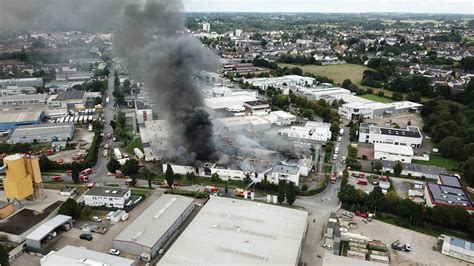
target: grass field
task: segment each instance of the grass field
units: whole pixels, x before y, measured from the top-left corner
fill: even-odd
[[[413,160],[412,163],[416,164],[427,165],[442,167],[446,168],[447,170],[456,171],[460,171],[460,162],[457,161],[452,159],[446,158],[440,155],[430,155],[430,160],[428,161]]]
[[[334,80],[335,84],[340,84],[346,79],[350,79],[354,84],[360,85],[361,79],[362,81],[363,72],[370,68],[360,65],[351,64],[335,65],[322,66],[314,65],[306,65],[302,66],[289,64],[279,64],[280,67],[299,67],[305,72],[313,73],[313,74],[326,76]]]
[[[143,145],[140,137],[135,137],[129,144],[129,145],[125,147],[125,151],[130,154],[134,154],[134,148],[138,148],[142,150],[143,152]]]
[[[359,97],[366,99],[377,102],[386,103],[390,103],[394,101],[390,99],[385,97],[381,97],[373,94],[364,94],[366,95],[362,95]]]

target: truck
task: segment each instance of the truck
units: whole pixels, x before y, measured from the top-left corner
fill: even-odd
[[[106,149],[104,150],[103,151],[103,157],[106,158],[108,157],[108,150]]]
[[[119,148],[114,148],[114,154],[117,160],[119,160],[123,158],[122,154]]]
[[[336,178],[336,173],[332,173],[331,176],[330,181],[332,184],[336,183],[337,177]]]
[[[63,180],[64,179],[60,176],[53,176],[51,177],[52,181],[58,182],[62,182]]]
[[[144,159],[144,155],[142,151],[138,148],[134,148],[134,152],[138,160],[140,161]]]
[[[356,210],[355,213],[356,216],[359,216],[363,218],[367,218],[368,217],[367,213],[363,212],[359,211],[361,210]]]
[[[398,239],[391,244],[391,248],[394,250],[401,251],[410,252],[411,250],[411,245],[407,243],[406,243],[402,245]]]
[[[218,193],[219,191],[219,189],[215,186],[206,186],[204,190],[205,192],[212,193]]]
[[[360,180],[356,183],[359,185],[364,185],[364,186],[368,185],[368,181],[364,179]]]

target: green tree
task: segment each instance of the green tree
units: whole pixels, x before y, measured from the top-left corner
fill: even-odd
[[[187,173],[186,174],[186,178],[192,182],[193,185],[195,178],[195,174],[193,172],[189,172]]]
[[[397,161],[393,167],[394,173],[394,175],[398,177],[398,175],[399,177],[403,169],[403,167],[400,161]]]
[[[129,79],[125,79],[123,83],[123,85],[125,88],[129,88],[131,84],[131,83]]]
[[[393,92],[392,97],[393,100],[396,101],[402,101],[403,99],[403,94],[399,92]]]
[[[295,202],[296,198],[296,188],[294,183],[290,181],[286,185],[286,200],[289,205],[291,205]]]
[[[454,136],[448,136],[444,138],[443,138],[439,144],[439,150],[443,156],[461,161],[461,160],[465,159],[464,147],[464,143],[462,139]]]
[[[383,165],[383,161],[381,160],[374,160],[373,163],[374,163],[373,166],[373,170],[378,173],[380,173],[381,169],[382,171]]]
[[[84,219],[88,219],[92,216],[93,212],[92,208],[89,206],[87,205],[83,208],[81,216]]]
[[[315,114],[313,110],[311,109],[305,109],[302,114],[302,116],[308,119],[309,120],[313,120],[315,116]]]
[[[125,162],[125,163],[121,168],[122,173],[126,176],[130,176],[131,177],[136,175],[139,171],[139,164],[137,160],[135,159],[130,159]]]
[[[420,102],[421,100],[421,96],[422,96],[420,92],[418,91],[413,91],[415,92],[411,92],[407,94],[406,99],[408,101],[416,102]]]
[[[400,201],[400,198],[394,190],[389,190],[385,196],[387,205],[387,210],[392,213],[396,213],[396,209]]]
[[[280,204],[285,200],[286,181],[284,180],[279,180],[278,187],[278,192],[277,199]]]
[[[421,205],[418,204],[409,199],[402,199],[398,205],[396,210],[398,215],[406,219],[407,224],[416,225],[420,223],[423,217],[423,213]]]
[[[171,188],[173,184],[174,180],[174,173],[170,164],[167,164],[167,168],[165,174],[165,178],[169,187]]]
[[[9,262],[9,251],[7,247],[3,245],[0,245],[0,265],[4,265],[6,266],[10,265]]]
[[[471,186],[474,186],[474,157],[469,157],[465,162],[462,169],[464,177],[468,182]]]
[[[121,166],[118,160],[113,157],[112,157],[108,163],[107,164],[107,168],[109,172],[114,173],[121,168]]]
[[[72,198],[68,198],[60,207],[58,211],[59,214],[67,215],[72,217],[75,219],[79,219],[81,216],[81,211],[82,211],[80,206],[76,201],[76,200]]]
[[[378,187],[374,187],[373,191],[369,193],[365,200],[364,204],[368,209],[372,211],[376,210],[383,211],[386,209],[387,203],[385,196],[383,193],[381,188],[377,186]]]
[[[98,105],[103,103],[102,98],[100,97],[96,97],[94,100],[94,105]]]
[[[80,181],[80,176],[79,169],[76,167],[75,166],[72,170],[72,174],[71,176],[74,183],[78,184]]]
[[[214,182],[218,182],[220,181],[220,177],[219,177],[218,173],[213,173],[211,176],[211,181]]]
[[[342,84],[341,86],[346,89],[349,89],[350,85],[352,85],[352,81],[349,79],[345,79],[342,83]]]

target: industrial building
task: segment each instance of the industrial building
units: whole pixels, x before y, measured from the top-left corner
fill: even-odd
[[[324,143],[331,139],[332,133],[330,129],[331,125],[329,123],[317,122],[308,121],[304,127],[298,126],[292,126],[291,128],[287,128],[280,130],[279,134],[286,136],[291,139],[296,139],[300,140],[321,142]]]
[[[40,78],[29,78],[9,79],[0,79],[0,87],[14,86],[21,87],[42,87],[43,85],[43,81],[42,77],[38,77]]]
[[[441,242],[441,253],[452,257],[457,259],[466,261],[474,265],[474,243],[458,238],[451,236],[442,235],[438,238]]]
[[[113,240],[113,247],[118,250],[136,255],[149,254],[152,258],[156,255],[163,245],[185,220],[194,208],[193,199],[177,195],[164,194],[149,207]]]
[[[398,145],[379,143],[374,143],[374,159],[377,159],[391,161],[398,161],[402,162],[411,163],[412,159],[414,155],[413,148],[410,146]]]
[[[308,213],[304,211],[251,201],[218,197],[211,197],[193,220],[165,254],[158,263],[158,265],[290,265],[297,265],[307,228],[307,221]]]
[[[41,123],[41,119],[43,118],[43,108],[39,109],[34,108],[20,108],[22,109],[14,108],[10,108],[8,109],[4,109],[0,111],[0,131],[12,130],[16,128],[21,125],[32,125]]]
[[[71,229],[73,225],[72,217],[60,214],[42,224],[26,236],[26,245],[29,250],[40,252],[43,250],[43,240],[48,237],[49,234],[56,230],[60,227],[68,223]]]
[[[438,178],[438,184],[429,183],[425,186],[424,197],[426,201],[426,205],[430,207],[439,206],[459,207],[464,209],[471,213],[474,212],[474,209],[471,201],[469,198],[468,194],[461,183],[457,176],[442,174]]]
[[[270,112],[269,117],[273,124],[275,124],[281,126],[285,126],[290,125],[295,122],[296,122],[296,116],[290,113],[283,111],[279,110],[281,111],[276,111]]]
[[[25,105],[31,105],[46,104],[47,100],[49,96],[46,94],[22,94],[18,95],[14,95],[4,96],[0,97],[0,105],[2,108],[7,107],[11,107]]]
[[[26,125],[17,127],[11,135],[9,142],[12,143],[37,143],[48,142],[63,141],[72,140],[75,130],[74,123],[63,123],[61,124],[48,124]]]
[[[84,204],[93,207],[102,206],[112,208],[118,208],[123,209],[127,204],[131,195],[131,189],[126,189],[114,187],[96,186],[88,190],[84,195]]]
[[[368,119],[376,117],[381,117],[388,116],[405,113],[414,112],[420,109],[423,105],[416,103],[407,101],[403,101],[390,103],[381,103],[372,101],[368,102],[364,98],[364,100],[349,102],[339,107],[339,114],[343,117],[350,120]]]
[[[220,109],[224,109],[228,108],[228,109],[232,110],[236,108],[242,108],[245,102],[249,102],[256,101],[257,97],[254,95],[242,95],[238,94],[240,95],[234,95],[219,97],[213,97],[205,98],[204,100],[204,104],[209,108],[215,110]]]
[[[267,78],[257,78],[245,79],[244,82],[247,82],[253,86],[259,89],[264,90],[268,89],[269,87],[278,88],[290,86],[312,86],[316,84],[316,79],[314,78],[296,75],[287,75],[287,76]]]
[[[146,121],[153,120],[153,115],[151,106],[143,101],[135,101],[135,108],[137,124],[139,125],[143,125]]]
[[[10,201],[20,201],[29,197],[40,198],[42,193],[42,178],[38,158],[24,156],[19,154],[15,154],[7,156],[3,159],[6,171],[6,175],[3,181],[4,189],[6,198]]]
[[[271,109],[269,103],[262,101],[258,100],[256,101],[250,101],[244,102],[243,107],[244,105],[245,111],[245,113],[251,115],[259,113],[268,113]]]
[[[0,201],[0,219],[4,219],[11,215],[14,211],[13,204],[12,202]]]
[[[86,92],[82,90],[77,90],[73,89],[71,90],[67,90],[59,93],[55,98],[50,101],[49,102],[49,107],[52,108],[62,108],[75,109],[76,105],[83,105],[84,103],[84,96]]]
[[[29,86],[27,87],[9,86],[3,87],[0,86],[0,95],[3,96],[11,95],[28,94],[35,94],[36,92],[36,88],[34,87]]]
[[[84,247],[77,247],[68,245],[56,251],[52,251],[40,259],[41,266],[56,266],[61,265],[78,266],[91,265],[124,266],[133,266],[137,265],[135,260],[125,258],[95,251],[87,249]]]
[[[275,184],[278,184],[280,180],[284,180],[288,182],[292,182],[297,186],[299,185],[300,169],[297,165],[276,164],[278,165],[273,166],[273,167],[270,172],[270,177],[268,181]]]
[[[223,130],[230,132],[241,132],[245,131],[250,132],[259,132],[267,130],[271,128],[272,124],[271,120],[266,116],[245,116],[241,117],[231,117],[221,118],[214,120],[214,126],[216,132],[223,132]]]
[[[407,129],[400,129],[392,128],[380,127],[376,125],[372,124],[361,123],[359,129],[359,142],[364,143],[371,143],[373,144],[378,143],[395,145],[408,146],[415,148],[419,148],[421,146],[423,138],[421,133],[418,127],[412,126],[408,126]]]

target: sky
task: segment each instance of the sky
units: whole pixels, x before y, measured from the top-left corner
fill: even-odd
[[[333,13],[351,13],[374,12],[391,12],[414,13],[443,13],[466,14],[474,14],[474,0],[183,0],[187,12],[290,12],[310,12]]]

